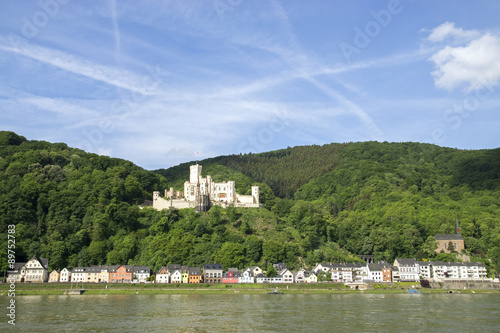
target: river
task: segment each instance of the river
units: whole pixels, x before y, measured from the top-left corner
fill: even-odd
[[[71,296],[16,296],[16,326],[8,325],[6,315],[9,298],[0,296],[0,307],[4,309],[0,326],[1,332],[151,332],[303,332],[307,331],[354,332],[500,332],[500,294],[322,294],[246,295],[237,293],[233,295],[118,295],[95,296],[91,295]]]

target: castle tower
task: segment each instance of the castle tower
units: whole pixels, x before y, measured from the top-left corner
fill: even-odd
[[[252,186],[252,194],[254,201],[255,204],[259,204],[259,186]]]
[[[195,165],[190,166],[190,183],[193,184],[199,184],[202,172],[202,166],[197,164]]]
[[[158,191],[154,191],[153,194],[153,200],[155,201],[159,198],[160,192]]]

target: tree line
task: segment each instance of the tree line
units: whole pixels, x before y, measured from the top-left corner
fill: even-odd
[[[16,223],[16,253],[19,263],[35,254],[48,258],[52,269],[99,264],[124,264],[149,265],[155,270],[170,263],[198,266],[212,262],[222,263],[226,267],[267,266],[271,263],[285,262],[289,268],[310,267],[319,262],[359,262],[357,255],[372,254],[377,259],[393,260],[398,257],[414,257],[418,259],[456,260],[456,254],[435,254],[434,234],[453,233],[457,217],[468,253],[474,260],[484,262],[491,274],[499,271],[500,255],[500,191],[500,149],[467,151],[416,143],[389,143],[365,142],[289,148],[270,153],[222,156],[202,161],[204,177],[208,173],[217,181],[235,179],[238,193],[247,195],[252,184],[260,184],[264,208],[254,209],[213,207],[207,213],[197,213],[190,209],[157,211],[140,205],[151,198],[153,191],[171,187],[181,188],[184,181],[189,179],[189,163],[165,170],[147,171],[128,161],[87,153],[64,144],[28,140],[12,132],[0,132],[0,269],[6,270],[7,226]]]

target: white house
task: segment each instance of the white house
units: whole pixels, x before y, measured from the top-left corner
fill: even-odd
[[[170,279],[171,283],[182,283],[182,274],[180,270],[175,270],[172,274],[171,272]]]
[[[166,267],[161,267],[161,269],[157,272],[155,280],[156,283],[169,283],[170,281],[170,274]]]
[[[72,269],[71,274],[71,282],[85,282],[85,268],[83,267],[76,267]]]
[[[255,278],[252,271],[250,269],[246,269],[242,274],[241,273],[238,279],[238,283],[253,283],[255,282]]]
[[[295,283],[304,283],[305,281],[305,269],[302,268],[295,274],[294,279]]]
[[[260,273],[254,278],[256,279],[256,283],[271,283],[272,279],[273,278],[267,277],[262,273]]]
[[[35,255],[25,264],[26,273],[25,282],[47,282],[49,274],[48,271],[48,259],[44,258],[40,258]]]
[[[275,276],[277,277],[272,277],[270,283],[283,283],[283,277],[280,275]]]
[[[366,282],[392,282],[391,266],[386,262],[381,262],[377,263],[371,263],[367,264],[367,277]]]
[[[351,264],[339,263],[335,263],[331,265],[331,271],[330,269],[331,277],[332,281],[342,283],[348,283],[353,282],[353,275],[354,269],[362,266],[362,264]]]
[[[148,266],[134,266],[134,282],[143,283],[147,282],[147,280],[150,276],[150,267]]]
[[[281,283],[293,283],[294,281],[294,277],[293,273],[291,273],[288,269],[284,269],[279,272],[278,276],[281,276],[282,280]]]
[[[71,273],[67,268],[63,268],[60,273],[60,282],[70,282]]]
[[[325,273],[325,274],[332,269],[332,264],[328,263],[319,263],[313,268],[312,272],[313,271],[317,276],[320,271],[321,271]]]
[[[431,262],[423,262],[419,261],[418,263],[419,267],[419,274],[420,278],[424,279],[428,279],[432,278],[432,274],[433,275]]]
[[[397,258],[394,262],[394,266],[397,266],[399,269],[399,278],[401,282],[416,282],[420,281],[419,270],[419,264],[415,259],[411,259]]]
[[[487,277],[487,271],[485,265],[481,263],[474,262],[470,262],[468,263],[464,263],[464,264],[467,268],[467,275],[469,279],[486,279]]]

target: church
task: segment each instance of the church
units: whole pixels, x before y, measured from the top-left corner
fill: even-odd
[[[213,181],[211,176],[202,177],[202,166],[197,164],[190,166],[190,179],[184,183],[184,191],[175,191],[171,187],[169,191],[165,190],[165,198],[162,198],[159,191],[153,192],[153,207],[158,210],[166,209],[173,207],[180,209],[183,208],[194,208],[199,212],[208,210],[211,206],[216,205],[224,207],[231,205],[238,207],[258,208],[262,206],[259,201],[259,186],[252,186],[251,195],[241,195],[236,192],[235,181],[225,181],[218,183]]]

